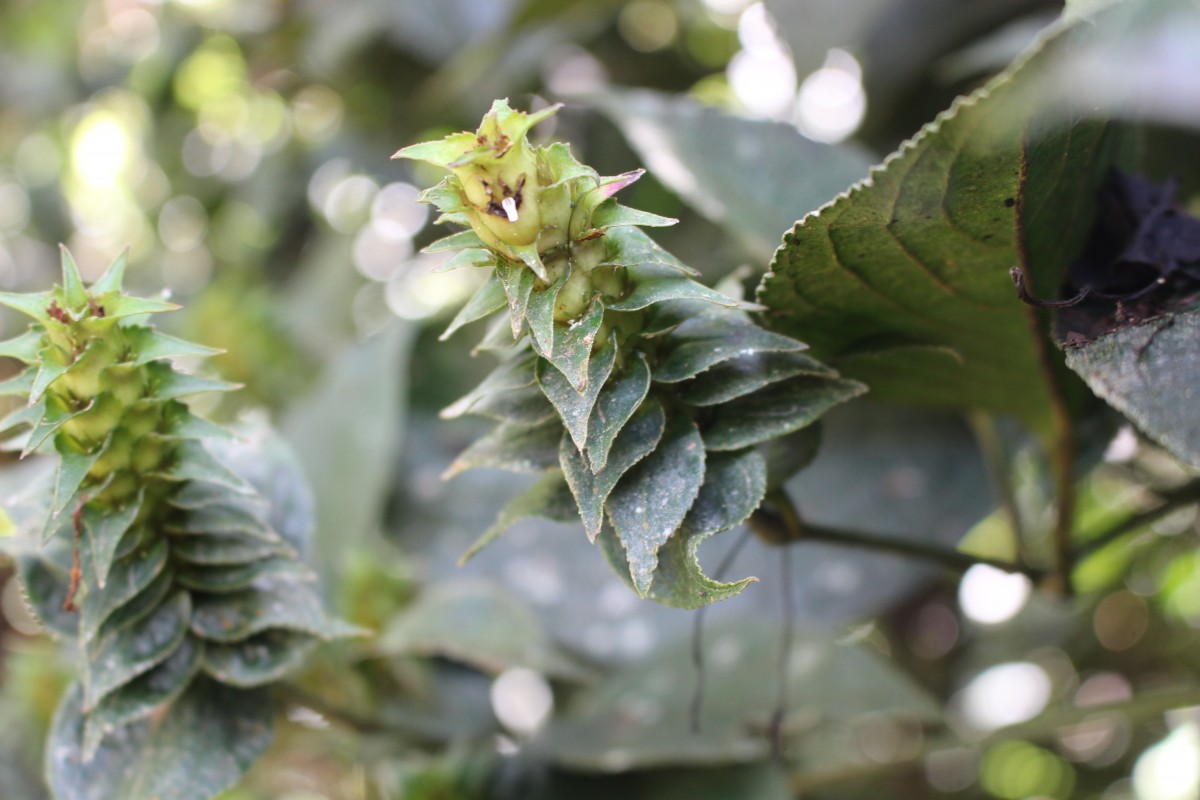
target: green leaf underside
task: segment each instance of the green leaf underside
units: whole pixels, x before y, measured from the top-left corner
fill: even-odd
[[[38,449],[44,442],[62,428],[66,423],[91,411],[95,406],[95,401],[88,402],[84,407],[77,409],[63,406],[57,398],[47,397],[42,407],[42,416],[36,420],[23,449],[22,458]]]
[[[272,703],[266,690],[245,691],[225,687],[208,680],[198,679],[159,717],[122,726],[106,736],[91,760],[84,760],[85,721],[81,711],[81,691],[77,685],[67,692],[54,718],[47,751],[47,775],[56,800],[207,800],[234,785],[272,741]]]
[[[36,364],[43,340],[43,333],[39,328],[32,327],[24,333],[7,341],[0,342],[0,357],[14,358],[28,365]]]
[[[525,317],[537,348],[542,352],[551,352],[554,346],[555,323],[554,316],[557,299],[562,288],[570,278],[571,270],[569,263],[560,276],[554,283],[535,293],[530,300],[525,313]]]
[[[577,448],[583,450],[586,446],[590,421],[596,402],[614,367],[617,349],[610,338],[590,359],[586,386],[581,392],[572,386],[559,370],[551,368],[547,362],[539,361],[537,368],[537,378],[542,391],[558,412],[563,425]]]
[[[510,324],[514,340],[519,337],[523,323],[537,277],[521,264],[502,263],[494,270],[504,290],[509,310]]]
[[[280,536],[254,508],[228,503],[201,506],[166,526],[168,531],[174,534],[203,536],[213,534],[243,534],[265,542],[276,543],[281,541]]]
[[[91,504],[85,507],[82,518],[83,527],[90,545],[96,582],[102,587],[106,584],[107,577],[117,552],[119,543],[140,511],[143,496],[140,492],[135,501],[129,502],[123,507],[115,510],[101,511]]]
[[[357,634],[357,630],[331,617],[326,613],[316,589],[308,583],[280,580],[259,584],[255,589],[197,597],[191,620],[191,629],[197,636],[212,641],[224,643],[237,642],[270,629],[280,629],[309,634],[324,640]]]
[[[48,291],[37,293],[16,293],[0,292],[0,305],[7,306],[30,317],[44,324],[49,323],[51,318],[47,312],[47,308],[54,299],[53,293]]]
[[[116,631],[143,620],[163,603],[174,589],[174,570],[169,566],[159,573],[145,589],[128,602],[116,609],[103,623],[99,632],[100,638],[112,631]]]
[[[583,317],[568,325],[556,325],[554,331],[554,342],[551,351],[541,351],[539,354],[559,370],[571,385],[579,392],[586,390],[588,379],[588,369],[594,343],[604,318],[604,304],[597,298]]]
[[[729,453],[707,453],[704,482],[682,525],[658,551],[658,562],[648,596],[666,605],[682,608],[696,608],[735,596],[757,579],[751,577],[727,583],[712,579],[703,573],[697,555],[698,547],[710,536],[737,526],[750,516],[765,496],[767,479],[765,459],[753,449]]]
[[[86,599],[81,605],[80,620],[80,635],[86,641],[93,639],[101,626],[114,612],[146,589],[166,568],[168,556],[168,547],[165,539],[159,537],[154,543],[117,562],[111,571],[111,579],[102,586],[90,586]]]
[[[433,253],[451,250],[472,249],[481,249],[487,247],[473,230],[465,230],[450,235],[437,240],[425,247],[422,252]]]
[[[212,565],[180,564],[175,567],[175,580],[179,585],[195,591],[216,594],[226,594],[247,589],[265,580],[293,579],[297,581],[315,581],[315,575],[309,567],[292,558],[271,558],[248,563],[229,565]]]
[[[1159,442],[1178,458],[1194,467],[1200,467],[1200,417],[1195,412],[1194,391],[1200,380],[1200,310],[1193,308],[1176,315],[1126,327],[1082,345],[1069,347],[1065,352],[1067,365],[1082,377],[1096,394],[1128,417],[1147,435]]]
[[[197,565],[224,566],[245,564],[274,556],[298,557],[294,550],[283,541],[266,541],[261,538],[235,534],[215,534],[177,537],[172,542],[172,557]]]
[[[1014,65],[969,97],[957,102],[873,172],[870,179],[801,221],[786,236],[758,293],[772,327],[806,340],[820,359],[832,359],[864,342],[892,341],[946,348],[961,355],[961,362],[900,350],[893,357],[846,362],[842,373],[863,380],[881,398],[948,408],[975,408],[1014,415],[1042,437],[1052,436],[1052,379],[1042,364],[1031,310],[1017,298],[1007,271],[1016,264],[1027,264],[1035,292],[1048,297],[1057,291],[1064,270],[1088,231],[1093,193],[1111,165],[1126,155],[1119,132],[1102,122],[1073,122],[1064,118],[1071,87],[1042,82],[1043,70],[1097,27],[1091,22],[1055,25]]]
[[[604,240],[607,245],[608,251],[602,264],[630,267],[642,267],[646,265],[660,265],[686,276],[699,276],[697,271],[689,267],[660,246],[648,235],[636,227],[621,227],[607,231]]]
[[[814,422],[831,408],[865,393],[867,388],[862,384],[848,380],[802,376],[778,383],[715,408],[711,421],[704,430],[704,441],[707,449],[720,451],[740,449],[762,443],[800,429]]]
[[[532,387],[535,394],[541,394],[536,385],[536,357],[531,353],[503,362],[487,375],[481,383],[464,396],[441,411],[439,416],[444,419],[453,419],[472,412],[484,399]]]
[[[134,366],[140,366],[158,360],[185,357],[197,358],[218,355],[223,351],[187,341],[158,332],[152,328],[138,326],[125,329],[125,333],[130,342],[132,352],[136,354],[136,358],[132,362]]]
[[[91,468],[99,458],[103,449],[99,447],[95,453],[82,453],[68,446],[60,454],[60,460],[56,474],[54,501],[51,506],[50,513],[51,519],[60,514],[76,499],[78,490]],[[54,525],[47,525],[45,532],[47,536],[55,531]]]
[[[221,506],[233,504],[242,511],[256,515],[259,519],[265,519],[267,504],[260,495],[237,495],[232,497],[223,485],[200,480],[193,480],[185,484],[169,497],[169,504],[177,508],[188,510],[194,510],[210,506]]]
[[[522,519],[536,516],[563,523],[574,522],[578,517],[577,506],[561,472],[556,469],[548,472],[530,487],[509,501],[501,511],[493,525],[482,534],[459,559],[460,566]]]
[[[767,331],[752,325],[734,325],[714,319],[696,319],[682,324],[665,337],[667,356],[653,370],[653,379],[658,382],[675,383],[692,378],[710,368],[734,358],[742,358],[756,353],[773,352],[794,352],[806,349],[806,345],[789,337]]]
[[[318,640],[306,634],[280,630],[269,630],[234,644],[205,643],[202,665],[204,671],[223,683],[240,688],[252,688],[275,681],[300,667],[318,645]]]
[[[85,709],[93,708],[101,698],[162,662],[180,645],[186,635],[192,608],[191,597],[185,592],[179,592],[148,616],[123,629],[110,630],[86,645],[86,656],[83,680]]]
[[[679,387],[678,397],[689,405],[701,407],[722,404],[751,393],[775,383],[801,375],[837,377],[836,371],[802,353],[788,352],[759,352],[747,356],[735,358],[710,368]]]
[[[75,361],[70,361],[57,347],[51,346],[44,348],[41,352],[35,377],[29,389],[29,402],[36,402],[40,400],[51,384],[71,369],[75,364],[85,360],[94,351],[105,346],[101,340],[94,340]]]
[[[502,422],[486,435],[476,440],[454,460],[442,475],[442,479],[449,479],[469,470],[480,468],[495,468],[521,473],[537,473],[558,465],[558,445],[562,430],[557,421],[551,420],[538,425],[528,426]]]
[[[679,275],[659,265],[648,264],[628,268],[634,287],[633,291],[622,300],[608,304],[608,308],[618,311],[637,311],[662,302],[680,300],[700,301],[730,308],[740,305],[737,301],[688,277]]]
[[[84,725],[83,748],[85,761],[93,758],[104,736],[120,727],[150,716],[156,709],[181,695],[199,669],[203,648],[191,638],[186,638],[170,657],[153,669],[105,697],[86,717]]]
[[[679,220],[623,206],[610,199],[598,205],[592,215],[591,222],[594,228],[603,230],[623,226],[667,227],[676,224]]]
[[[159,402],[207,392],[220,392],[236,390],[240,386],[222,381],[210,379],[177,371],[167,363],[154,362],[145,365],[154,386],[154,396]]]
[[[625,551],[634,585],[640,595],[647,596],[658,561],[658,551],[682,523],[700,490],[705,475],[705,457],[704,444],[693,422],[682,414],[675,414],[668,420],[666,428],[654,451],[627,472],[612,492],[606,504],[609,519]]]
[[[215,484],[235,493],[252,494],[253,490],[246,482],[211,454],[202,443],[190,440],[184,440],[180,443],[178,463],[162,476],[172,480],[183,482],[197,481]]]
[[[469,248],[457,252],[434,268],[433,273],[443,273],[465,267],[482,267],[491,266],[496,263],[496,257],[485,249]]]
[[[662,405],[656,398],[651,397],[644,402],[618,435],[609,453],[606,466],[595,473],[567,435],[562,438],[559,453],[563,473],[574,497],[588,537],[594,541],[603,526],[605,502],[620,480],[632,467],[651,453],[662,439],[666,424],[666,415]]]
[[[446,340],[462,327],[473,322],[488,316],[505,307],[507,301],[504,287],[497,275],[493,271],[466,304],[456,315],[450,324],[439,337],[440,342]]]
[[[651,381],[650,368],[644,355],[638,351],[630,361],[624,373],[611,378],[604,386],[597,399],[588,424],[585,454],[593,472],[599,472],[605,468],[612,445],[621,431],[645,398],[649,390]]]

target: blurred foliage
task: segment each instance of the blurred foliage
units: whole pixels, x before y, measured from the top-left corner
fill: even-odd
[[[1009,62],[1061,8],[1051,0],[766,0],[440,0],[8,0],[0,3],[0,290],[37,291],[53,281],[59,240],[92,276],[128,245],[132,288],[146,295],[167,287],[184,308],[178,334],[228,351],[215,367],[247,388],[211,411],[228,419],[266,407],[296,446],[321,501],[315,553],[339,612],[388,636],[324,648],[286,689],[276,745],[224,800],[600,798],[964,797],[1171,800],[1199,792],[1200,588],[1194,472],[1140,437],[1112,415],[1081,431],[1074,598],[1038,586],[1052,553],[1053,496],[1044,455],[1015,425],[863,403],[830,415],[817,461],[788,487],[812,525],[874,533],[856,547],[815,540],[780,550],[749,540],[731,570],[762,581],[707,612],[704,714],[719,720],[695,737],[685,724],[689,692],[700,679],[687,657],[694,616],[638,600],[610,574],[576,527],[528,520],[461,569],[455,563],[522,480],[475,473],[445,484],[437,477],[481,428],[471,421],[439,422],[434,412],[475,385],[490,365],[460,342],[436,343],[449,313],[478,286],[470,270],[431,274],[437,260],[418,251],[437,236],[414,195],[438,176],[388,157],[400,146],[473,126],[495,96],[524,109],[565,99],[552,134],[606,175],[645,165],[653,171],[624,201],[682,221],[655,239],[713,280],[746,263],[756,283],[772,246],[758,214],[750,230],[728,230],[754,208],[713,214],[711,184],[689,192],[688,176],[719,176],[706,140],[677,124],[724,110],[771,121],[767,135],[798,140],[788,123],[838,149],[829,174],[877,159]],[[1196,152],[1194,12],[1143,34],[1157,58],[1107,42],[1089,68],[1101,85],[1124,73],[1143,81],[1139,107],[1118,96],[1107,112],[1148,119],[1140,162],[1158,181],[1178,173],[1185,204],[1200,185]],[[41,744],[67,676],[7,571],[0,575],[0,797],[41,800]],[[1032,577],[1007,618],[983,622],[971,597],[1013,594],[968,561],[983,557],[1023,561]],[[763,168],[780,199],[809,205],[781,215],[789,223],[845,186],[812,199],[783,162],[752,150],[734,161]],[[631,96],[610,86],[655,91],[638,96],[675,137],[610,121]],[[0,470],[0,502],[21,488],[29,470],[12,464]],[[784,701],[782,759],[771,757],[772,702]],[[700,554],[710,574],[736,544],[714,545]],[[772,673],[781,649],[792,653],[792,681]],[[0,335],[15,335],[17,320],[2,316]],[[730,665],[752,663],[741,685]]]

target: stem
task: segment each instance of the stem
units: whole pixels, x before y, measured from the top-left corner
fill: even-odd
[[[932,561],[959,574],[978,564],[984,564],[1009,572],[1025,574],[1036,581],[1046,576],[1044,571],[1009,561],[973,555],[898,537],[809,524],[801,521],[798,513],[788,496],[779,489],[767,495],[767,504],[754,512],[749,521],[753,531],[770,544],[782,544],[805,540],[867,548],[906,555]]]
[[[701,606],[696,612],[693,622],[692,647],[692,660],[696,673],[696,683],[689,709],[690,730],[697,735],[700,731],[700,718],[704,697],[706,677],[703,648],[703,627],[708,606]],[[714,580],[720,580],[732,565],[740,551],[749,539],[749,530],[742,533],[729,550],[713,573]]]
[[[1026,543],[1028,541],[1012,481],[1009,455],[999,432],[993,415],[973,411],[966,416],[983,454],[986,468],[1003,513],[1009,525],[1013,543],[1013,556],[1021,564],[1029,563]]]
[[[768,730],[768,735],[775,759],[782,760],[784,755],[784,721],[786,716],[788,697],[788,682],[795,627],[794,616],[792,582],[792,565],[791,552],[785,550],[780,561],[781,567],[781,575],[782,625],[780,639],[780,648],[777,666],[777,702]]]

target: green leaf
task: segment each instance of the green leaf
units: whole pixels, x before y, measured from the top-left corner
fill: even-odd
[[[139,492],[137,498],[120,508],[102,510],[91,504],[85,506],[82,517],[83,528],[89,541],[94,572],[98,586],[104,587],[119,544],[140,511],[144,497],[144,492]]]
[[[705,318],[689,320],[664,337],[665,358],[653,369],[653,378],[656,382],[675,383],[694,377],[709,368],[734,358],[741,358],[755,353],[776,352],[795,352],[807,349],[805,344],[794,339],[747,324],[732,324],[720,319]]]
[[[91,286],[91,295],[98,297],[114,292],[123,292],[123,280],[127,265],[128,255],[128,250],[123,250],[106,269],[102,276]]]
[[[560,522],[574,522],[577,518],[575,502],[561,472],[554,470],[544,475],[528,489],[516,496],[506,504],[495,521],[460,557],[459,564],[464,564],[486,546],[499,537],[519,521],[526,518],[536,516]]]
[[[78,684],[68,691],[56,712],[47,749],[47,778],[57,800],[208,800],[234,785],[255,760],[265,751],[272,741],[273,708],[267,690],[235,690],[209,680],[198,679],[159,717],[123,726],[106,737],[90,761],[84,758],[84,721]]]
[[[1045,296],[1057,291],[1065,268],[1089,230],[1094,192],[1112,165],[1126,156],[1129,140],[1103,121],[1071,122],[1071,83],[1055,82],[1052,67],[1106,24],[1099,16],[1095,21],[1059,23],[1006,71],[938,117],[860,184],[796,225],[785,238],[760,289],[759,300],[771,309],[770,325],[807,341],[823,361],[859,349],[915,344],[952,350],[962,359],[930,359],[927,352],[899,349],[892,356],[840,362],[841,373],[864,381],[883,399],[958,409],[973,408],[1014,415],[1043,438],[1052,437],[1053,376],[1042,366],[1037,315],[1016,298],[1008,272],[1014,264],[1025,265],[1035,292]]]
[[[660,265],[687,276],[697,276],[699,273],[656,244],[647,234],[635,227],[622,227],[608,230],[603,238],[607,248],[606,258],[601,265],[610,265],[630,267],[645,265]]]
[[[194,510],[210,506],[235,505],[241,510],[252,514],[263,520],[268,510],[266,501],[261,497],[256,495],[236,494],[231,496],[226,486],[199,480],[187,482],[167,499],[168,504],[181,509]]]
[[[504,290],[507,301],[513,338],[519,338],[526,312],[537,277],[522,265],[503,262],[497,266],[495,272]]]
[[[1195,467],[1200,465],[1200,420],[1195,413],[1194,392],[1200,377],[1200,310],[1193,308],[1170,317],[1127,326],[1079,346],[1068,346],[1065,352],[1067,365],[1081,376],[1096,394],[1131,419],[1145,433],[1160,443],[1179,459]]]
[[[702,301],[730,308],[739,307],[739,302],[688,277],[677,274],[658,265],[650,264],[627,268],[633,283],[633,291],[621,301],[608,303],[607,308],[618,311],[637,311],[658,303],[674,300]]]
[[[479,468],[495,468],[521,473],[536,473],[558,466],[558,447],[563,427],[555,420],[550,420],[545,423],[533,426],[516,425],[511,423],[501,423],[490,432],[473,443],[457,457],[442,474],[443,480],[449,479],[469,470]]]
[[[187,634],[189,618],[192,612],[192,602],[187,592],[177,592],[171,599],[161,605],[155,612],[125,628],[110,629],[86,645],[83,676],[84,704],[85,709],[94,708],[101,698],[166,660],[183,641]]]
[[[585,389],[579,390],[571,385],[561,372],[542,360],[537,363],[537,376],[541,389],[557,411],[565,428],[578,449],[584,451],[588,438],[589,422],[598,398],[614,367],[617,348],[611,338],[592,356],[588,369],[588,375]]]
[[[86,599],[81,605],[80,620],[80,635],[85,641],[93,639],[105,621],[119,608],[147,589],[150,585],[167,566],[169,548],[165,537],[156,537],[151,544],[116,562],[111,571],[111,579],[102,585],[90,585]]]
[[[68,445],[60,450],[60,460],[56,474],[54,500],[50,508],[50,517],[54,518],[71,504],[89,471],[99,458],[103,448],[98,448],[96,452],[91,454],[79,452]],[[44,532],[49,535],[55,531],[54,526],[48,526]]]
[[[758,352],[747,356],[736,358],[710,368],[679,388],[677,396],[687,404],[700,407],[722,404],[783,380],[801,375],[837,377],[836,371],[803,354],[794,352]]]
[[[23,334],[12,339],[0,342],[0,357],[8,357],[17,359],[28,365],[36,363],[40,350],[44,343],[44,332],[32,327]]]
[[[60,244],[60,248],[62,272],[62,289],[64,302],[72,312],[77,313],[87,306],[89,298],[75,261],[65,246]]]
[[[161,333],[150,327],[137,326],[124,329],[125,333],[130,341],[131,351],[136,356],[132,363],[137,367],[157,360],[185,357],[208,357],[222,354],[223,350],[208,347],[187,341]]]
[[[35,407],[42,410],[40,417],[36,420],[22,451],[22,459],[36,450],[49,438],[57,433],[66,423],[91,411],[95,405],[95,401],[89,401],[84,407],[76,409],[70,407],[57,397],[51,396],[45,398],[43,404]]]
[[[169,302],[144,298],[139,298],[117,293],[110,293],[100,296],[93,288],[93,298],[104,310],[104,317],[113,319],[178,310],[180,306]]]
[[[552,284],[534,293],[529,302],[525,315],[537,349],[542,352],[551,352],[554,346],[555,326],[554,314],[558,297],[563,287],[572,275],[572,269],[569,262],[558,279]]]
[[[461,327],[490,315],[506,306],[506,296],[504,287],[496,273],[493,272],[458,313],[447,328],[439,337],[439,341],[445,341]]]
[[[562,436],[559,452],[561,468],[578,506],[580,515],[589,539],[594,541],[603,524],[605,503],[620,479],[636,464],[650,454],[662,439],[666,424],[666,416],[661,403],[652,396],[644,402],[618,435],[609,453],[606,466],[595,473],[567,435]]]
[[[294,558],[270,558],[247,563],[226,565],[202,565],[187,563],[176,565],[175,580],[179,585],[197,592],[216,594],[225,594],[247,589],[266,580],[293,579],[297,581],[314,581],[316,577],[308,566]]]
[[[318,640],[306,634],[280,630],[269,630],[240,642],[229,644],[207,643],[204,648],[203,659],[203,670],[223,683],[240,688],[252,688],[276,681],[299,668],[317,647]]]
[[[215,484],[235,493],[250,494],[253,490],[244,480],[211,454],[201,442],[190,440],[184,440],[180,443],[178,461],[168,472],[161,474],[164,478],[181,482],[198,481]]]
[[[168,429],[162,436],[166,437],[199,440],[207,439],[220,440],[233,438],[232,432],[223,427],[191,413],[187,406],[183,403],[172,401],[167,404],[165,410],[169,418]]]
[[[600,204],[592,214],[591,221],[593,227],[603,230],[624,226],[668,227],[677,224],[679,220],[623,206],[610,199]]]
[[[688,99],[645,91],[609,92],[594,98],[599,108],[617,125],[655,176],[705,216],[739,238],[759,263],[766,262],[779,244],[780,232],[791,226],[793,222],[866,175],[870,162],[865,152],[849,147],[816,143],[800,134],[794,125],[732,116]]]
[[[14,396],[25,397],[31,394],[37,370],[30,368],[0,382],[0,397],[7,396]]]
[[[118,608],[102,623],[99,634],[102,638],[107,633],[125,628],[144,619],[161,606],[171,592],[176,589],[173,569],[169,566],[159,573],[146,588],[126,603]]]
[[[595,403],[587,429],[586,454],[591,470],[595,473],[605,468],[611,447],[619,434],[647,395],[651,382],[649,366],[642,352],[635,352],[622,372],[616,373],[606,382]]]
[[[88,761],[94,758],[105,736],[121,727],[145,718],[183,693],[199,669],[203,647],[188,637],[169,658],[150,671],[103,698],[85,718],[83,730],[83,760]]]
[[[29,402],[37,402],[53,382],[63,375],[74,365],[95,349],[106,346],[99,340],[94,340],[76,360],[72,361],[57,346],[49,345],[41,351],[36,375],[29,389]]]
[[[681,524],[699,493],[705,474],[704,444],[693,422],[682,414],[674,414],[668,421],[666,428],[654,451],[624,475],[607,500],[608,516],[627,556],[635,588],[642,597],[648,594],[658,562],[657,553]]]
[[[831,408],[865,393],[866,387],[859,383],[847,380],[801,376],[771,386],[717,407],[704,432],[704,443],[708,450],[736,450],[762,443],[812,424]]]
[[[590,362],[595,340],[603,321],[604,313],[604,305],[597,297],[592,303],[588,311],[578,320],[567,326],[556,325],[554,329],[554,342],[551,349],[538,352],[555,367],[578,392],[582,392],[587,388]]]
[[[298,554],[287,543],[266,541],[260,538],[236,534],[209,534],[201,536],[177,536],[172,543],[172,557],[198,565],[217,566],[240,565],[275,556],[297,558]]]
[[[211,641],[225,643],[237,642],[271,629],[280,629],[304,633],[326,640],[358,634],[362,632],[328,615],[315,588],[310,584],[290,580],[264,581],[253,589],[229,593],[197,596],[191,619],[191,629],[196,635]]]
[[[473,230],[464,230],[435,241],[422,249],[424,253],[433,253],[451,250],[470,249],[486,249],[486,245]]]
[[[526,354],[503,362],[495,369],[477,386],[466,395],[441,411],[439,416],[444,419],[454,419],[468,413],[480,413],[475,409],[487,398],[506,395],[523,390],[532,388],[533,394],[541,397],[541,393],[536,384],[536,355]],[[543,396],[542,403],[551,416],[555,412]]]
[[[0,304],[11,308],[33,318],[43,324],[49,323],[51,318],[47,310],[54,299],[53,292],[48,291],[37,293],[16,293],[0,292]]]
[[[0,433],[22,427],[32,427],[45,415],[45,402],[43,401],[34,405],[17,407],[10,413],[0,419]],[[20,449],[24,450],[27,443],[27,437]]]
[[[43,549],[42,554],[20,553],[16,559],[17,570],[25,597],[35,617],[48,629],[59,636],[72,637],[78,633],[79,614],[63,610],[69,583],[70,546],[53,541]],[[65,557],[67,564],[58,563],[61,559],[43,557],[53,550]],[[59,537],[64,543],[67,537]]]
[[[494,266],[496,262],[496,256],[486,249],[474,248],[468,248],[457,252],[433,269],[433,273],[443,273],[465,267],[481,267]]]
[[[466,580],[438,584],[423,592],[413,604],[392,620],[377,644],[380,653],[392,656],[443,657],[494,674],[516,667],[536,669],[552,677],[578,680],[589,673],[557,648],[529,607],[503,588],[489,582]]]
[[[206,536],[212,534],[244,534],[264,542],[273,543],[281,542],[281,538],[258,509],[231,502],[203,506],[190,511],[181,518],[169,522],[165,527],[167,531],[176,534]]]
[[[153,362],[146,365],[154,390],[155,400],[160,402],[207,392],[225,392],[240,389],[241,385],[184,373],[175,370],[169,363]]]

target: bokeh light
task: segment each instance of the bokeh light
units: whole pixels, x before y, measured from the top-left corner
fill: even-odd
[[[1032,584],[1028,577],[1019,573],[1010,573],[985,564],[976,564],[967,570],[959,585],[958,599],[964,614],[974,622],[991,625],[1000,624],[1012,618],[1023,608],[1031,593]]]
[[[976,730],[987,731],[1027,721],[1038,715],[1045,707],[1050,698],[1052,689],[1050,678],[1041,666],[1028,662],[1010,662],[988,668],[975,677],[959,695],[959,703],[963,720]]]

